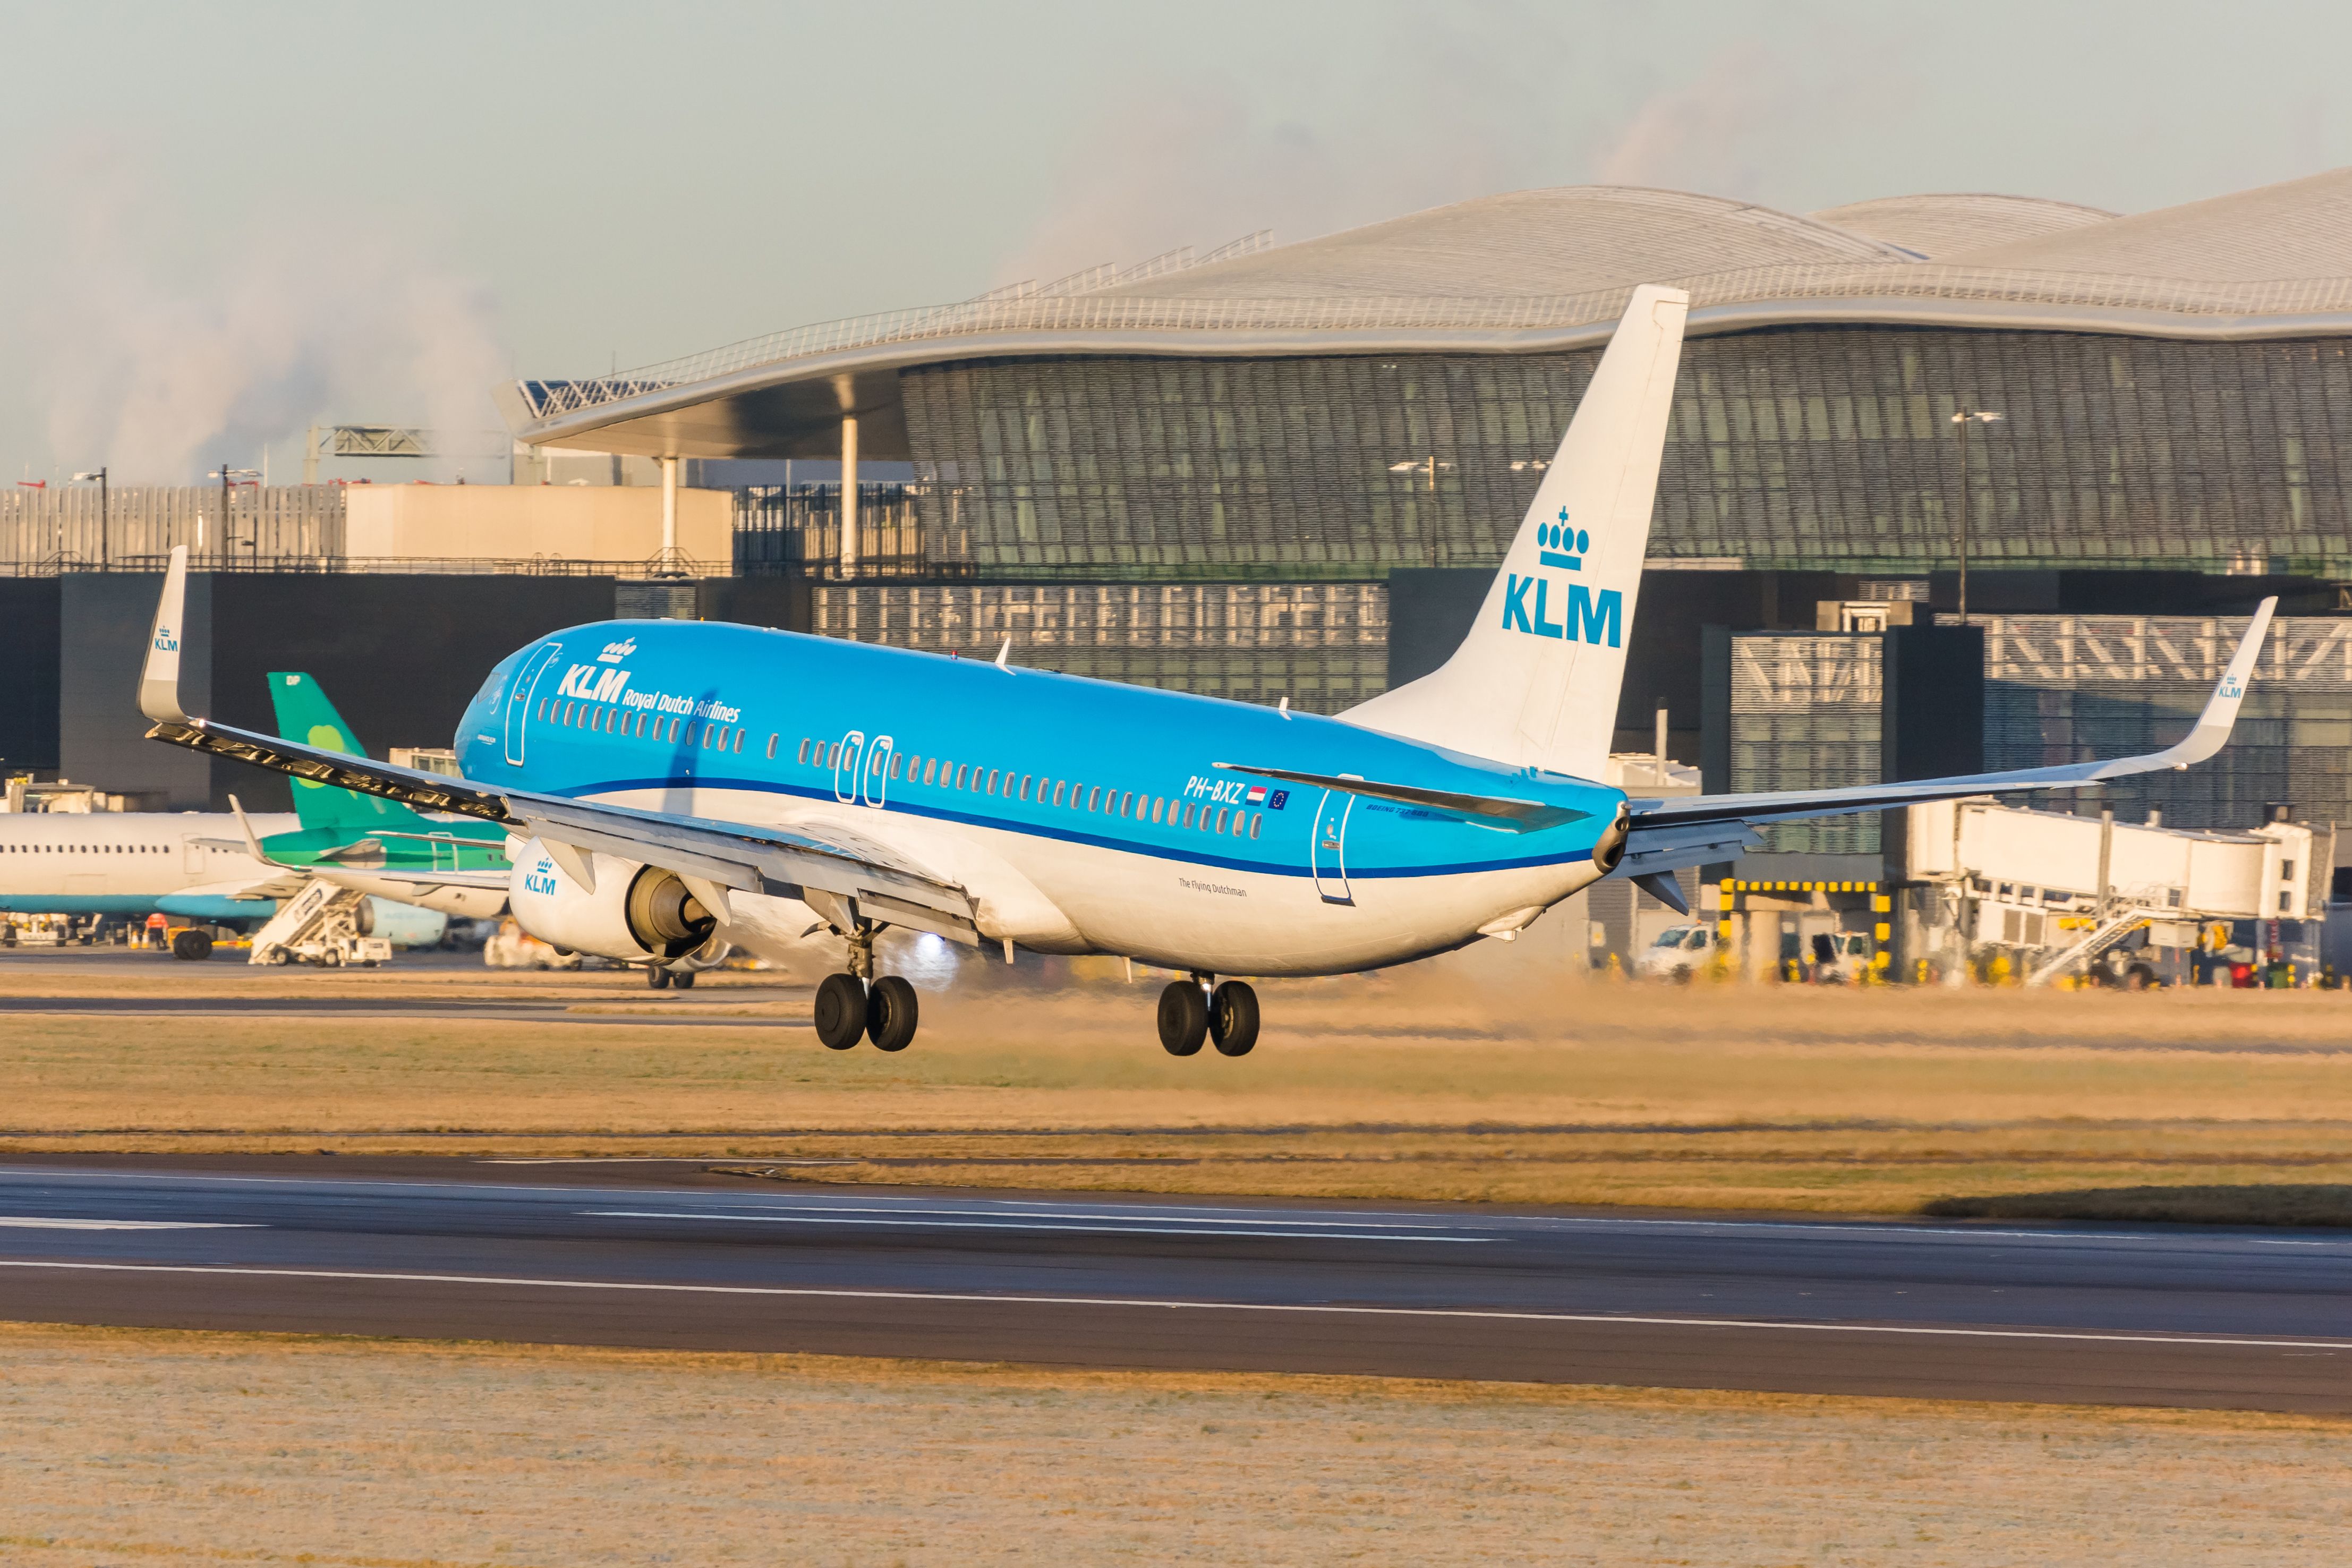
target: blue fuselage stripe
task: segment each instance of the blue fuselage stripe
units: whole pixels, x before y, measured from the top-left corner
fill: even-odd
[[[470,705],[455,742],[467,776],[581,799],[677,790],[734,791],[794,801],[841,804],[841,790],[880,787],[884,811],[1174,862],[1292,878],[1329,877],[1342,859],[1348,879],[1409,879],[1528,868],[1587,860],[1622,810],[1622,792],[1586,781],[1482,762],[1319,716],[827,638],[719,624],[618,621],[564,631],[502,662]],[[1255,779],[1220,763],[1538,802],[1580,813],[1580,820],[1517,834],[1447,814]],[[885,747],[897,758],[1001,775],[1003,794],[872,774],[867,761]],[[1262,817],[1257,838],[1150,822],[1143,803],[1156,799],[1212,813],[1223,809]],[[1055,783],[1137,798],[1135,817],[1047,804]],[[1103,822],[1108,831],[1058,824],[1037,814]],[[824,765],[836,743],[856,761],[839,770]],[[519,675],[530,688],[509,698],[505,682]],[[1030,779],[1039,784],[1038,800],[1020,798]],[[716,725],[722,747],[699,743]]]

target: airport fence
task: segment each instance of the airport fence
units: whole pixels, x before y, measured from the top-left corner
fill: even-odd
[[[160,561],[182,544],[206,570],[244,569],[284,570],[283,562],[321,561],[342,556],[345,535],[344,497],[341,486],[122,486],[18,487],[0,495],[0,574],[47,575],[64,571],[152,568],[135,563]]]
[[[345,554],[345,491],[342,486],[118,487],[104,492],[92,485],[68,488],[20,486],[0,495],[0,576],[46,576],[85,572],[160,573],[176,546],[187,547],[193,571],[279,574],[412,574],[611,577],[627,579],[724,574],[725,566],[686,557],[609,560],[543,556],[521,558],[355,557]]]

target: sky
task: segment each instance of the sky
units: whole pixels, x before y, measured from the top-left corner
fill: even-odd
[[[2352,163],[2352,6],[1989,0],[1966,7],[1788,0],[1659,4],[1186,0],[1185,5],[608,2],[0,4],[0,48],[11,66],[0,125],[0,461],[32,479],[108,465],[121,482],[194,482],[224,461],[293,478],[311,423],[415,424],[448,433],[452,466],[502,476],[492,383],[644,364],[797,324],[969,297],[991,287],[1271,230],[1287,241],[1501,190],[1598,182],[1691,189],[1800,211],[1918,191],[2012,191],[2135,212]]]

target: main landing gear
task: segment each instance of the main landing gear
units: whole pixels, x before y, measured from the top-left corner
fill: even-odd
[[[1254,990],[1243,982],[1231,980],[1213,985],[1213,976],[1197,974],[1190,979],[1172,982],[1163,989],[1158,1007],[1158,1027],[1162,1047],[1172,1056],[1188,1057],[1198,1053],[1204,1042],[1213,1042],[1219,1054],[1235,1058],[1249,1054],[1256,1042],[1260,1026],[1259,1005]]]
[[[849,939],[850,973],[830,974],[818,985],[813,1020],[821,1043],[832,1050],[847,1050],[865,1037],[881,1051],[895,1052],[905,1048],[914,1039],[919,1021],[917,994],[909,982],[899,976],[873,977],[873,928],[862,925]]]
[[[697,973],[690,970],[672,970],[663,964],[656,963],[647,969],[647,982],[650,988],[657,990],[673,987],[682,990],[693,988]]]

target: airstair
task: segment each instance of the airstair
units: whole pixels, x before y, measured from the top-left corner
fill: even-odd
[[[2112,912],[2080,941],[2056,954],[2029,973],[2023,983],[2026,987],[2042,986],[2072,965],[2080,964],[2086,970],[2096,959],[2149,921],[2177,921],[2179,911],[2135,905]]]
[[[364,933],[366,894],[316,878],[311,878],[253,938],[250,963],[278,966],[297,962],[330,967],[380,964],[391,957],[391,942]]]

